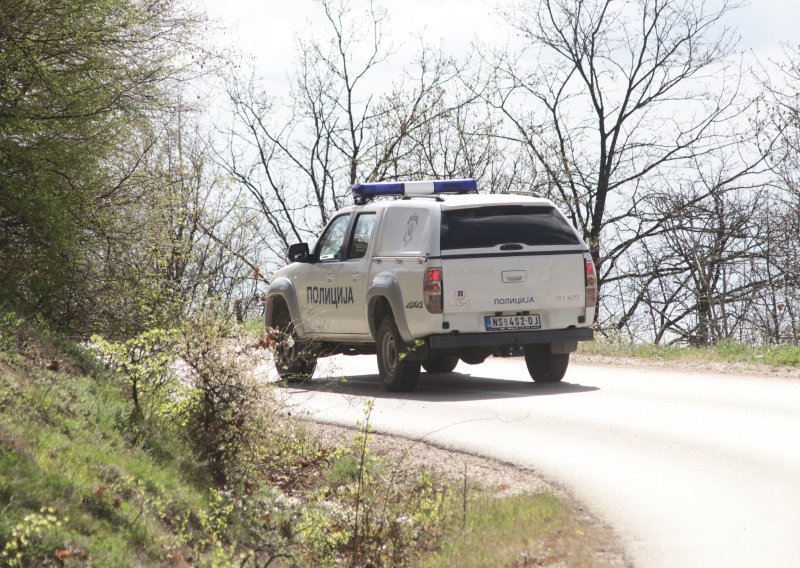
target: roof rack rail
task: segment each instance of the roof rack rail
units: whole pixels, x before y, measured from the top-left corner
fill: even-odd
[[[451,193],[463,194],[468,193],[477,193],[477,182],[473,179],[456,179],[454,180],[442,180],[420,181],[363,183],[354,184],[351,189],[353,194],[354,202],[359,205],[365,203],[370,199],[381,196],[418,196]]]
[[[444,198],[440,195],[404,195],[400,198],[403,200],[418,199],[430,199],[434,200],[438,202],[443,202]]]

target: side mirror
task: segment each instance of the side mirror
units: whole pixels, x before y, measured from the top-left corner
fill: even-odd
[[[298,243],[290,245],[288,252],[288,258],[290,262],[308,262],[310,257],[309,248],[307,243]]]

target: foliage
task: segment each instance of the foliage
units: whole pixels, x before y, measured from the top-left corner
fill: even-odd
[[[266,386],[258,382],[251,371],[251,360],[237,353],[237,347],[243,343],[241,336],[234,335],[235,329],[224,318],[219,306],[211,304],[200,309],[188,319],[179,336],[176,354],[186,366],[182,379],[195,391],[186,409],[186,436],[219,486],[238,483],[250,476],[274,422],[274,406],[269,399]]]
[[[298,543],[305,563],[324,566],[341,565],[405,565],[414,562],[418,555],[435,547],[437,538],[451,520],[449,513],[455,495],[446,485],[424,472],[402,480],[386,461],[373,453],[369,447],[371,402],[365,406],[364,419],[350,446],[336,449],[322,475],[325,484],[312,492],[296,523],[294,536]]]
[[[188,447],[166,427],[158,433],[160,452],[131,444],[127,431],[130,403],[115,376],[101,372],[83,376],[83,364],[62,350],[57,356],[63,363],[60,371],[45,371],[35,353],[47,351],[48,338],[38,338],[28,331],[29,350],[21,352],[17,362],[0,373],[0,511],[0,548],[6,556],[2,563],[21,566],[74,565],[170,565],[192,555],[200,565],[209,564],[220,542],[230,542],[230,528],[216,512],[219,507],[217,496],[203,488]],[[203,517],[220,521],[203,522]]]
[[[178,85],[192,74],[205,57],[196,51],[191,36],[200,19],[184,10],[178,0],[155,3],[139,0],[69,0],[53,3],[30,0],[15,0],[0,4],[3,48],[0,52],[0,173],[3,180],[0,207],[0,299],[26,315],[38,315],[57,327],[84,328],[95,322],[106,306],[97,305],[97,295],[114,277],[113,265],[103,265],[104,247],[113,236],[110,219],[119,214],[119,208],[140,198],[142,194],[130,182],[149,146],[138,143],[154,131],[155,119],[168,113]]]
[[[43,545],[42,539],[43,535],[61,527],[63,523],[56,516],[53,508],[42,508],[39,513],[32,513],[28,515],[12,529],[10,538],[0,553],[0,558],[5,566],[21,567],[27,564],[30,559],[47,556],[47,550]]]
[[[0,311],[0,351],[7,351],[11,349],[16,338],[18,329],[23,322],[15,313],[10,311],[8,312]]]
[[[174,357],[173,352],[177,340],[175,331],[158,329],[152,329],[126,341],[118,342],[110,342],[97,335],[92,336],[91,340],[110,367],[121,372],[128,380],[130,384],[131,400],[133,405],[132,414],[134,420],[140,421],[146,418],[145,407],[149,401],[143,400],[152,397],[154,401],[152,406],[156,408],[162,403],[163,390],[173,384],[174,380],[170,373],[170,365]]]
[[[388,566],[417,565],[447,538],[458,537],[464,526],[486,515],[475,492],[466,515],[467,493],[435,478],[428,472],[405,472],[370,450],[369,404],[360,429],[349,446],[332,449],[321,446],[296,424],[281,417],[265,392],[242,389],[241,377],[234,380],[235,358],[252,358],[254,353],[236,352],[228,326],[211,311],[192,322],[193,333],[178,333],[186,354],[193,355],[181,377],[197,393],[167,412],[151,412],[152,427],[140,430],[137,440],[131,437],[129,381],[123,374],[151,369],[137,352],[142,366],[121,366],[114,372],[73,359],[79,348],[63,349],[56,355],[63,363],[60,371],[46,371],[38,354],[54,348],[55,343],[29,329],[26,350],[0,374],[0,550],[4,564],[23,566],[126,566],[133,565],[262,566],[277,560],[279,565],[360,565]],[[203,443],[224,441],[239,449],[239,456],[224,452],[222,461],[216,464],[208,448],[194,441],[199,426],[212,408],[222,422]],[[255,394],[257,401],[249,406],[236,397]],[[201,402],[211,388],[220,389],[213,401]],[[526,510],[510,501],[507,515]],[[221,467],[226,487],[220,486],[217,467]],[[150,397],[145,407],[155,410],[155,398]],[[212,381],[210,375],[218,371],[223,377]],[[494,541],[484,554],[498,546]]]
[[[151,329],[125,341],[112,342],[95,335],[91,340],[108,365],[126,378],[130,386],[132,408],[130,429],[135,439],[152,437],[154,432],[142,434],[139,429],[158,429],[161,421],[167,420],[194,449],[200,462],[219,487],[240,483],[250,475],[254,462],[260,458],[263,437],[269,434],[274,406],[269,399],[267,389],[251,376],[251,358],[242,356],[237,346],[244,343],[241,328],[230,326],[218,303],[210,303],[200,307],[180,328],[171,330]]]
[[[672,361],[683,360],[770,365],[777,367],[800,367],[800,347],[788,344],[776,345],[748,345],[732,341],[723,341],[715,345],[699,347],[683,345],[663,345],[625,340],[619,337],[598,338],[594,341],[580,344],[579,353],[610,356],[623,356]]]
[[[132,172],[119,196],[125,201],[103,211],[103,222],[108,234],[96,256],[101,271],[91,284],[98,301],[98,318],[91,331],[113,338],[127,338],[152,328],[177,326],[184,316],[212,297],[244,309],[254,303],[264,279],[258,266],[261,256],[254,244],[257,222],[212,160],[207,133],[198,124],[202,118],[198,111],[181,103],[179,110],[162,119],[158,127],[140,136],[135,142],[141,153],[136,171]]]
[[[424,559],[419,565],[427,567],[442,567],[457,566],[467,568],[489,566],[516,566],[521,557],[534,556],[537,552],[531,545],[531,535],[541,536],[561,529],[564,523],[557,500],[551,495],[530,496],[522,494],[501,499],[483,496],[479,496],[469,502],[469,512],[465,525],[451,533],[440,550]]]

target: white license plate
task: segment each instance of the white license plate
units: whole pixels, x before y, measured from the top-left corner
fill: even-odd
[[[485,326],[488,331],[503,330],[538,329],[541,327],[540,318],[538,314],[531,314],[527,315],[501,316],[485,316]]]

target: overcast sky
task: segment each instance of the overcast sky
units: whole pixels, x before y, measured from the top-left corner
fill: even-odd
[[[217,38],[218,43],[254,57],[257,72],[266,82],[268,89],[277,95],[287,90],[286,74],[294,59],[295,34],[308,34],[320,20],[321,10],[315,0],[197,0],[200,7],[228,30]],[[388,11],[389,19],[387,30],[393,45],[399,51],[393,59],[394,65],[401,65],[410,58],[413,49],[418,44],[415,37],[421,34],[431,44],[442,43],[446,53],[460,55],[475,40],[492,44],[504,44],[508,39],[510,31],[496,15],[496,7],[518,4],[517,0],[404,0],[382,2]],[[800,43],[800,0],[754,0],[730,14],[727,24],[738,29],[741,50],[751,51],[762,60],[779,56],[781,42]],[[358,0],[352,0],[353,8],[363,4]]]

